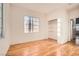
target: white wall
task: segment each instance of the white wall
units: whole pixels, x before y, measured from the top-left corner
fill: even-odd
[[[4,12],[3,10],[4,14],[3,13],[4,17],[4,32],[5,30],[4,34],[4,38],[0,39],[0,55],[6,55],[7,51],[9,47],[10,39],[9,41],[10,37],[10,26],[9,28],[10,23],[9,22],[10,18],[10,14],[9,11],[10,13],[10,8],[9,4],[4,4]]]
[[[60,25],[59,30],[60,28],[60,34],[58,28],[58,24],[57,27],[57,34],[58,34],[58,33],[61,35],[59,36],[57,35],[57,40],[58,42],[58,43],[62,44],[67,42],[69,38],[69,32],[68,23],[69,25],[68,15],[67,11],[64,9],[59,9],[57,10],[53,11],[55,12],[50,12],[52,13],[48,15],[48,17],[49,15],[48,20],[55,19],[57,19],[57,21],[60,20]],[[56,35],[56,34],[55,33],[55,35]]]
[[[48,26],[47,28],[48,25],[45,15],[42,14],[28,9],[26,8],[19,7],[11,5],[11,25],[10,23],[11,27],[11,44],[15,44],[22,43],[30,41],[38,40],[48,38]],[[24,33],[24,23],[23,25],[24,20],[24,16],[31,16],[40,17],[40,31],[36,33]]]
[[[79,7],[76,8],[69,11],[69,17],[70,19],[74,19],[78,17],[79,17]]]

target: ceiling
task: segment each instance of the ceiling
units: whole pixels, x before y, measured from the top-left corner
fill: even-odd
[[[62,8],[68,9],[68,10],[73,8],[79,5],[78,3],[15,3],[11,5],[16,6],[27,8],[41,13],[48,13],[52,11],[56,11],[54,10]]]

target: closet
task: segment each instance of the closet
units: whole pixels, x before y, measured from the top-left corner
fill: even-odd
[[[56,40],[57,38],[57,20],[56,19],[48,21],[48,34],[49,38],[51,38]]]

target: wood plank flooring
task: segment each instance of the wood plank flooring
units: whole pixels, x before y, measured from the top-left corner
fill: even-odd
[[[10,47],[7,53],[7,56],[79,56],[79,46],[75,45],[74,40],[66,43],[62,45],[57,44],[57,42],[55,40],[51,39],[45,39],[43,40],[33,41],[31,42],[19,44],[14,45],[10,46]]]

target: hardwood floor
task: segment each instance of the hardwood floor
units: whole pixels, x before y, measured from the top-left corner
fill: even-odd
[[[57,42],[55,40],[51,39],[43,39],[45,40],[40,40],[26,43],[18,44],[10,46],[10,47],[7,53],[7,56],[79,56],[79,46],[75,45],[74,41],[71,41],[66,43],[62,45],[57,44]]]

